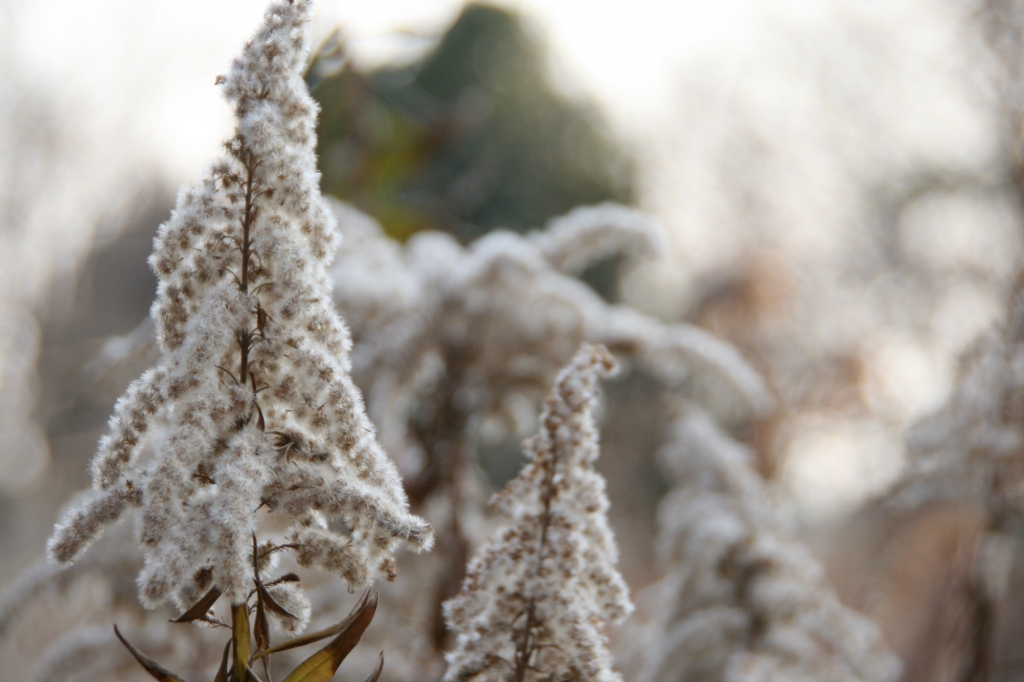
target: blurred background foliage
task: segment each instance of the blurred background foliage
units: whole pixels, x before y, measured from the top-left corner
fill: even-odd
[[[611,133],[596,105],[582,96],[570,97],[550,83],[547,47],[513,9],[469,3],[426,55],[413,63],[362,70],[348,58],[342,32],[331,33],[315,52],[306,78],[321,108],[318,154],[324,192],[352,203],[377,218],[390,236],[402,241],[421,229],[443,230],[466,243],[497,227],[526,232],[577,206],[607,201],[634,202],[635,161],[624,144]],[[55,506],[88,484],[87,462],[106,424],[112,403],[138,371],[157,357],[151,343],[122,366],[105,361],[151,331],[147,315],[157,283],[146,262],[156,229],[174,204],[170,186],[157,174],[135,178],[118,202],[97,220],[92,244],[82,265],[55,276],[52,293],[35,312],[40,336],[33,389],[38,422],[54,466],[43,493],[28,497],[0,495],[0,535],[8,546],[30,548],[49,531]],[[484,465],[500,485],[519,469],[519,442],[488,450]],[[618,262],[613,259],[588,269],[581,277],[608,299],[616,296]],[[0,583],[15,574],[28,557],[18,551],[0,562]],[[654,498],[644,494],[647,484],[634,494],[647,522],[653,519]],[[643,480],[661,486],[653,464],[641,469]]]
[[[954,385],[958,357],[1005,316],[1005,295],[1019,274],[1024,251],[1021,179],[1021,3],[1017,0],[832,0],[736,3],[700,56],[678,64],[652,115],[623,125],[632,90],[590,101],[585,86],[558,83],[548,40],[514,6],[468,4],[424,40],[430,49],[404,61],[361,62],[347,33],[329,33],[307,75],[322,110],[319,153],[324,190],[372,214],[399,241],[428,228],[446,231],[465,244],[495,227],[525,232],[579,205],[613,200],[641,206],[669,228],[672,254],[637,268],[610,261],[583,276],[600,294],[664,319],[693,321],[737,345],[766,377],[779,402],[772,417],[733,430],[749,443],[845,600],[873,616],[907,664],[906,680],[953,680],[962,609],[958,601],[972,569],[968,550],[980,530],[972,509],[934,509],[895,529],[863,507],[898,476],[904,461],[903,430],[941,405]],[[232,3],[204,35],[223,52],[201,64],[181,36],[201,29],[193,13],[183,12],[178,35],[128,1],[111,10],[49,10],[38,0],[9,0],[0,19],[0,442],[0,586],[40,556],[60,504],[89,483],[87,465],[116,398],[153,356],[144,344],[155,281],[145,262],[157,226],[167,218],[178,183],[194,180],[216,147],[200,147],[193,165],[165,161],[175,143],[141,152],[145,142],[171,136],[175,101],[151,97],[150,89],[185,72],[203,85],[176,105],[202,108],[197,92],[216,99],[212,81],[264,7],[262,0]],[[636,375],[609,383],[603,460],[627,580],[637,590],[655,578],[652,516],[665,486],[653,461],[667,417],[648,378]],[[626,82],[645,82],[655,66],[630,59],[639,42],[699,40],[688,23],[698,2],[673,15],[657,2],[644,5],[649,35],[629,36],[629,26],[596,37]],[[111,81],[79,85],[79,74],[38,67],[63,44],[76,46],[84,61],[94,53],[67,39],[114,29],[86,24],[76,12],[118,19],[127,36],[105,71]],[[1019,604],[1024,597],[1024,553],[1019,546],[1012,590],[999,620],[999,653],[1007,681],[1021,660]],[[499,485],[520,462],[514,442],[484,452],[484,474]],[[565,11],[575,26],[602,11],[588,3]],[[154,56],[143,49],[165,33],[174,46]],[[105,362],[129,346],[139,353],[126,364]]]
[[[422,229],[444,230],[465,243],[496,227],[524,231],[580,205],[610,201],[633,202],[634,161],[610,133],[593,102],[572,101],[549,83],[546,48],[511,9],[469,3],[427,56],[411,64],[362,72],[345,59],[343,37],[335,32],[319,50],[309,69],[310,90],[321,106],[318,153],[324,191],[352,203],[378,219],[391,237],[401,240]]]

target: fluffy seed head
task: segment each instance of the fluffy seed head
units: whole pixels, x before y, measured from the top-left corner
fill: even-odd
[[[166,600],[186,601],[197,592],[196,575],[208,579],[235,603],[243,601],[250,585],[251,543],[261,507],[293,519],[288,535],[302,563],[336,571],[354,586],[393,572],[392,552],[400,543],[422,551],[433,543],[430,526],[410,513],[397,471],[380,447],[350,375],[348,331],[333,309],[326,269],[338,241],[334,218],[319,193],[314,148],[317,109],[302,80],[308,49],[309,0],[275,1],[227,75],[218,79],[237,116],[237,131],[202,181],[182,189],[170,220],[160,228],[150,262],[160,282],[152,312],[162,353],[160,364],[133,383],[117,405],[92,466],[94,496],[63,518],[49,544],[51,558],[63,564],[75,560],[104,528],[131,507],[139,509],[139,534],[147,559],[138,581],[143,602],[152,607]],[[344,537],[325,528],[324,517],[342,520],[351,533]],[[302,611],[301,597],[282,592],[281,597]],[[162,423],[161,438],[148,438],[153,423]]]

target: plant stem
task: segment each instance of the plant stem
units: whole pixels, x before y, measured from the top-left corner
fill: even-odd
[[[534,651],[534,644],[531,640],[532,630],[537,626],[534,597],[530,596],[526,608],[526,615],[523,632],[521,639],[516,645],[516,656],[514,678],[516,682],[524,682],[526,674],[530,666],[530,659]],[[546,469],[541,495],[544,509],[541,520],[541,532],[538,549],[535,574],[539,574],[543,562],[548,530],[551,520],[551,502],[554,495],[554,477],[557,458],[554,451]]]
[[[247,172],[245,194],[245,207],[242,221],[243,237],[241,250],[242,254],[242,264],[240,280],[240,288],[243,294],[248,293],[248,286],[250,251],[250,232],[253,215],[253,197],[254,169],[251,153],[246,152],[245,159],[245,166]]]
[[[232,605],[234,654],[234,668],[236,680],[247,680],[247,670],[250,653],[250,632],[248,606],[245,602]]]

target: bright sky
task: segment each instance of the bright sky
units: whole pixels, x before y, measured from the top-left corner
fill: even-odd
[[[987,159],[994,128],[958,90],[958,63],[947,46],[957,21],[943,14],[951,4],[916,0],[497,0],[530,16],[552,47],[552,75],[567,91],[594,96],[619,132],[658,151],[647,174],[658,181],[645,203],[681,235],[688,229],[690,263],[699,261],[701,244],[742,247],[737,231],[720,229],[731,214],[716,203],[728,196],[704,175],[697,155],[721,152],[732,126],[750,122],[742,118],[694,129],[681,121],[676,95],[681,76],[744,54],[748,110],[757,113],[759,136],[774,142],[779,215],[787,219],[772,235],[813,245],[824,239],[836,244],[847,227],[861,224],[843,212],[864,168],[874,173],[908,159],[935,159],[938,167],[971,168],[972,159]],[[232,130],[231,114],[214,84],[260,19],[267,0],[0,0],[0,124],[5,105],[24,93],[46,99],[39,109],[69,119],[81,132],[65,150],[70,181],[53,180],[55,199],[82,223],[71,239],[60,215],[40,219],[20,250],[8,247],[7,271],[0,260],[0,286],[19,264],[41,282],[47,269],[29,258],[59,252],[79,256],[91,238],[90,221],[74,202],[103,202],[137,174],[158,169],[168,187],[198,178]],[[876,422],[836,424],[816,417],[798,424],[792,480],[812,496],[803,501],[808,509],[862,497],[866,486],[895,474],[897,458],[879,434],[899,443],[899,434],[880,431]],[[321,39],[341,24],[356,59],[367,66],[412,56],[453,21],[462,0],[321,0],[313,34]],[[928,352],[895,337],[877,345],[869,359],[881,368],[870,397],[883,408],[905,417],[946,384],[914,379],[935,379]],[[808,64],[799,50],[785,56],[782,75],[759,69],[757,42],[778,20],[832,46],[830,34],[817,31],[818,19],[842,5],[830,24],[838,42],[831,64]],[[817,97],[820,74],[842,74],[829,80],[831,97]],[[865,48],[843,32],[860,31],[879,44]],[[685,128],[678,144],[662,131]],[[908,370],[910,375],[889,372],[893,364]],[[0,324],[0,371],[5,350]],[[955,325],[963,326],[963,317],[952,308]],[[816,246],[811,263],[828,250]],[[962,299],[977,309],[978,295]],[[0,154],[7,142],[0,127]],[[673,273],[686,273],[673,261]]]
[[[730,41],[741,39],[749,26],[755,0],[632,0],[628,2],[586,2],[582,0],[502,0],[501,4],[516,8],[532,19],[553,48],[560,83],[571,88],[584,88],[598,97],[621,123],[629,124],[666,105],[674,74],[687,60],[704,50],[725,50]],[[356,39],[355,46],[368,61],[384,61],[389,57],[388,42],[379,38],[403,29],[436,32],[452,20],[462,3],[457,0],[421,2],[414,0],[391,0],[357,6],[349,0],[330,0],[320,9],[323,18],[338,16]]]
[[[32,334],[32,306],[46,299],[52,276],[75,266],[92,242],[99,215],[114,215],[147,176],[172,187],[197,179],[231,133],[233,121],[213,79],[226,71],[247,35],[257,27],[268,0],[0,0],[0,154],[28,166],[3,169],[24,176],[50,197],[17,220],[22,230],[0,230],[0,408],[6,395],[21,406],[20,411],[0,412],[0,436],[13,442],[9,425],[28,446],[8,449],[16,458],[0,459],[0,488],[18,489],[46,468],[46,441],[29,417],[38,343]],[[628,136],[658,129],[651,121],[667,120],[674,76],[686,60],[705,49],[723,50],[729,40],[739,40],[752,4],[769,0],[637,0],[609,3],[562,0],[497,0],[532,17],[539,32],[552,44],[552,75],[568,92],[588,93],[602,103],[612,123]],[[355,58],[367,66],[410,56],[410,47],[421,51],[457,17],[462,0],[320,0],[314,26],[314,42],[342,25]],[[50,139],[52,129],[63,137]]]
[[[120,136],[126,154],[141,154],[167,168],[172,181],[195,175],[229,131],[228,111],[212,84],[214,76],[224,70],[246,35],[257,25],[264,0],[89,0],[6,0],[0,20],[10,22],[18,71],[38,83],[60,84],[58,91],[104,130]],[[741,40],[757,0],[634,0],[627,2],[584,2],[580,0],[503,0],[503,4],[523,9],[552,43],[555,80],[569,89],[588,91],[603,104],[613,123],[627,133],[642,129],[666,108],[671,96],[673,76],[687,60],[707,49],[723,50],[730,41]],[[336,25],[344,26],[356,58],[367,64],[384,62],[425,43],[408,34],[435,35],[453,20],[462,4],[460,0],[322,0],[314,31],[323,37]]]

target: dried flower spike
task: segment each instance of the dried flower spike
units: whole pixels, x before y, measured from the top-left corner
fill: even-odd
[[[668,575],[652,588],[652,623],[633,644],[642,663],[636,679],[642,682],[695,682],[712,679],[733,682],[892,682],[899,677],[900,663],[887,648],[875,624],[839,602],[822,569],[806,549],[786,532],[769,489],[750,464],[750,451],[732,440],[705,412],[689,404],[676,421],[670,441],[661,452],[662,463],[678,484],[664,501],[660,510],[662,551],[669,569]]]
[[[617,550],[606,516],[608,506],[603,479],[592,467],[599,454],[598,437],[592,414],[598,375],[607,375],[615,369],[614,360],[604,347],[584,345],[567,367],[563,369],[541,415],[541,432],[524,444],[531,461],[491,503],[514,520],[471,561],[461,592],[445,606],[449,627],[458,634],[456,648],[448,657],[447,681],[466,680],[616,680],[601,629],[605,623],[620,621],[633,610],[624,582],[616,570]]]
[[[334,310],[326,270],[336,245],[335,221],[319,193],[314,148],[317,109],[303,81],[311,3],[307,0],[272,2],[257,33],[249,40],[228,75],[218,79],[238,118],[236,133],[202,182],[182,189],[170,220],[160,228],[150,262],[159,279],[158,298],[152,309],[163,358],[132,385],[118,403],[92,465],[94,496],[63,518],[49,544],[50,557],[61,564],[75,561],[102,530],[132,506],[141,510],[140,537],[147,559],[138,581],[143,602],[151,607],[169,599],[188,606],[213,585],[234,604],[244,603],[250,584],[251,540],[260,507],[286,515],[294,522],[287,536],[300,562],[338,572],[354,586],[394,572],[392,552],[401,542],[419,551],[431,547],[432,531],[424,521],[410,514],[396,469],[379,446],[359,392],[350,379],[350,336]],[[163,421],[165,436],[148,442],[155,454],[149,462],[139,459],[150,425]],[[350,538],[327,529],[326,518],[339,518],[349,528]]]

